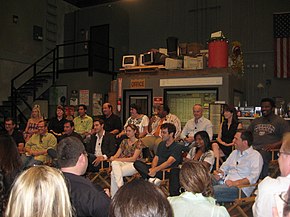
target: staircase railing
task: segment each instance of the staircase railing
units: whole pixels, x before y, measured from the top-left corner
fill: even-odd
[[[26,84],[31,84],[33,100],[34,102],[37,98],[37,79],[40,75],[45,73],[50,74],[52,81],[52,85],[55,84],[56,79],[58,79],[59,73],[82,71],[88,71],[88,76],[92,76],[94,71],[98,71],[102,73],[110,74],[115,75],[114,64],[115,64],[114,59],[115,52],[113,47],[101,44],[96,42],[90,41],[81,41],[75,42],[67,43],[56,45],[56,47],[48,52],[16,76],[11,80],[11,115],[16,121],[18,114],[27,121],[26,117],[22,110],[18,106],[19,102],[24,104],[27,109],[32,110],[31,106],[23,96],[21,93],[21,88],[24,88]],[[95,61],[95,57],[106,60],[112,64],[108,64],[109,68],[104,70],[104,69],[93,68],[95,67],[92,61]],[[104,56],[96,54],[92,52],[92,47],[97,45],[109,50],[108,51],[108,55]],[[59,55],[62,48],[63,55]]]

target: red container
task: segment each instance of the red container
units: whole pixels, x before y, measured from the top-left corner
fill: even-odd
[[[228,67],[228,42],[225,40],[213,40],[208,43],[208,66],[210,68],[224,68]]]

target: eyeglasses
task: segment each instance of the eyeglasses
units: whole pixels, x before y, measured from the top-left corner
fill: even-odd
[[[286,204],[288,205],[290,203],[286,200],[288,200],[287,192],[282,192],[279,196],[282,201]]]
[[[279,158],[282,154],[286,155],[290,155],[290,153],[286,152],[279,151],[277,154],[277,155]]]

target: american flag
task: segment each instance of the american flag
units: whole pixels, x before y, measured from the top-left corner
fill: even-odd
[[[290,12],[286,12],[288,13],[281,13],[273,14],[273,26],[275,42],[275,76],[278,78],[290,78]]]

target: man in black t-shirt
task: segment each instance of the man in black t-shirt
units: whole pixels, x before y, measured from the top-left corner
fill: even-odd
[[[157,152],[153,160],[150,169],[144,162],[140,161],[136,161],[134,164],[135,169],[141,174],[142,178],[147,179],[155,184],[159,184],[162,177],[162,170],[169,168],[177,168],[182,162],[182,146],[175,142],[174,137],[176,131],[176,127],[171,123],[165,123],[161,125],[161,132],[162,142],[158,146]],[[172,175],[172,170],[170,171],[171,175]],[[176,175],[179,173],[173,173]],[[171,191],[174,189],[168,189]]]
[[[114,109],[110,103],[104,103],[102,109],[103,113],[104,114],[97,117],[101,119],[104,121],[104,129],[105,131],[110,133],[114,135],[116,135],[122,131],[122,126],[120,117],[114,114],[112,110]]]
[[[25,141],[23,135],[23,133],[15,129],[16,125],[13,119],[9,117],[5,119],[5,129],[7,134],[11,136],[14,140],[17,146],[20,153],[24,152],[24,147]]]

